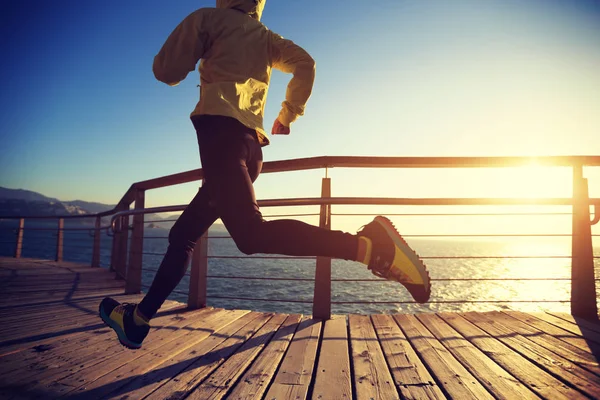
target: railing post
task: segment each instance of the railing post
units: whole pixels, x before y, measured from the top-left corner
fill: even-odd
[[[117,232],[113,232],[112,238],[111,253],[111,257],[109,271],[115,271],[118,263],[119,245],[119,235]],[[120,218],[117,218],[115,222],[116,228],[120,229],[121,221],[120,223]],[[118,278],[118,273],[117,276]]]
[[[126,294],[136,294],[141,292],[142,271],[144,230],[144,214],[135,214],[133,217],[133,226],[130,249],[129,256],[129,264],[127,268],[126,281]],[[141,210],[145,208],[145,191],[137,189],[135,193],[135,210]]]
[[[193,309],[206,307],[207,292],[208,246],[208,232],[205,232],[196,244],[193,252],[191,265],[190,284],[188,298],[188,308]]]
[[[56,258],[57,263],[63,261],[63,252],[64,230],[64,219],[60,217],[58,222],[57,237]]]
[[[20,258],[22,253],[23,242],[24,224],[24,218],[19,219],[19,227],[17,228],[17,232],[15,250],[14,257],[16,258]]]
[[[101,217],[97,215],[95,222],[95,227],[93,239],[93,245],[92,262],[91,267],[100,267],[100,240],[101,236],[100,235]]]
[[[331,313],[331,257],[317,257],[316,264],[313,304],[313,318],[326,320],[330,319]],[[319,227],[331,230],[331,204],[322,204],[320,210],[320,218]],[[327,198],[331,197],[331,179],[327,177],[322,179],[322,189],[321,198]]]
[[[127,255],[129,232],[129,216],[123,216],[119,218],[119,232],[115,234],[116,238],[116,248],[115,267],[117,278],[126,279]],[[129,206],[123,210],[124,211],[129,210]]]
[[[592,242],[588,187],[587,179],[583,177],[583,166],[573,166],[573,212],[571,290],[571,315],[594,320],[598,319],[598,313],[596,297],[593,251]]]

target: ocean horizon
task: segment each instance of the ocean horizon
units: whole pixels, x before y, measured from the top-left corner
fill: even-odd
[[[332,302],[345,302],[332,305],[332,314],[341,314],[486,311],[507,309],[526,311],[548,310],[566,312],[570,311],[570,237],[530,238],[517,237],[503,238],[445,239],[408,239],[409,244],[424,258],[432,279],[432,293],[430,302],[423,305],[409,303],[412,299],[401,284],[381,280],[364,282],[332,281]],[[316,259],[296,259],[265,255],[243,256],[231,238],[223,238],[226,234],[222,226],[216,226],[209,231],[209,257],[235,257],[231,258],[209,258],[208,305],[230,309],[250,309],[258,311],[311,314]],[[142,284],[145,292],[152,281],[168,245],[166,228],[145,229],[144,252],[143,261]],[[22,258],[55,259],[56,233],[47,231],[25,231]],[[93,240],[89,230],[64,232],[64,260],[90,264]],[[332,279],[377,279],[362,264],[343,260],[332,260]],[[14,256],[14,232],[3,228],[0,232],[0,256]],[[169,299],[186,303],[189,284],[189,270]],[[103,233],[101,243],[101,267],[108,268],[110,261],[111,238]],[[215,276],[266,278],[277,278],[277,280],[249,279],[224,279]],[[261,298],[266,301],[220,299],[215,297]],[[596,277],[600,271],[600,259],[595,259]],[[307,279],[312,281],[285,281],[280,278]],[[594,256],[600,255],[600,247],[594,246]],[[282,299],[292,302],[278,302]],[[478,259],[479,256],[492,258]]]

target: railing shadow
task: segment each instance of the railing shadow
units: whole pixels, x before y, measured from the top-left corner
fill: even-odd
[[[192,357],[174,364],[160,367],[147,372],[132,376],[125,377],[105,385],[89,390],[68,394],[64,399],[83,399],[102,398],[116,396],[128,398],[128,393],[141,387],[147,386],[176,377],[185,370],[190,370],[199,369],[214,362],[227,357],[241,347],[244,346],[251,348],[261,345],[267,346],[269,342],[267,339],[274,336],[277,331],[273,331],[260,335],[254,335],[248,339],[232,345],[224,347],[217,347],[212,350],[197,357]],[[320,320],[311,319],[299,323],[297,330],[307,328],[316,323],[320,323]],[[225,339],[243,339],[244,336],[234,334],[230,336],[221,334],[217,331],[211,335],[221,337]],[[50,392],[45,395],[53,394]]]

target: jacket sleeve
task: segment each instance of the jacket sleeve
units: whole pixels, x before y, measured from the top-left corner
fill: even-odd
[[[158,54],[154,57],[153,70],[156,79],[171,86],[175,86],[185,79],[188,73],[194,70],[197,63],[204,54],[205,50],[205,39],[206,35],[203,29],[203,24],[204,14],[203,10],[198,10],[187,17],[182,21],[170,35]]]
[[[283,125],[288,126],[300,116],[304,114],[304,110],[307,102],[311,94],[315,76],[315,62],[311,56],[303,49],[291,41],[285,39],[278,35],[273,34],[272,43],[272,52],[273,56],[272,67],[287,73],[293,74],[287,88],[285,101],[282,104],[282,108],[278,118]]]

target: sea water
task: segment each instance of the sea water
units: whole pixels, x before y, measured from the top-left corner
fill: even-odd
[[[376,279],[362,264],[340,260],[332,260],[332,301],[345,304],[332,304],[332,313],[380,313],[458,311],[480,311],[504,309],[531,311],[551,310],[568,312],[570,292],[570,237],[537,238],[533,237],[452,240],[420,239],[408,239],[409,244],[425,259],[432,281],[431,302],[424,305],[410,303],[411,297],[401,284],[381,280],[361,282],[340,282],[335,279]],[[209,235],[218,237],[209,239],[209,257],[208,270],[208,304],[215,307],[311,314],[316,259],[291,259],[257,254],[249,258],[240,253],[231,239],[222,237],[225,233],[218,231]],[[145,233],[142,284],[146,288],[150,285],[167,247],[167,229],[147,229]],[[22,257],[54,259],[56,250],[56,234],[53,230],[43,231],[25,231]],[[89,230],[64,232],[64,260],[90,264],[93,239]],[[1,229],[0,234],[0,256],[12,256],[14,251],[15,230]],[[111,237],[103,234],[101,242],[101,266],[107,269],[110,263]],[[177,301],[187,302],[189,270],[170,298]],[[226,279],[215,276],[309,279],[305,281]],[[595,258],[596,276],[599,276],[600,260]],[[600,247],[594,247],[595,257],[600,256]],[[222,299],[214,297],[236,297],[244,300]]]

